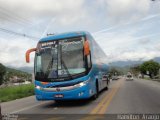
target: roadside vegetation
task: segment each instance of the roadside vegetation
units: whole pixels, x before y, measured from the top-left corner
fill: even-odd
[[[18,70],[11,68],[9,68],[0,63],[0,85],[4,84],[7,85],[13,83],[21,83],[26,81],[30,81],[31,83],[32,79],[32,74]]]
[[[152,60],[148,60],[150,61],[147,61],[139,65],[135,65],[130,68],[130,70],[136,77],[140,77],[148,80],[151,79],[160,79],[160,64],[159,63]]]
[[[6,67],[2,64],[0,62],[0,85],[3,84],[4,80],[5,82],[4,77],[6,73]]]
[[[0,63],[0,101],[3,102],[9,101],[25,97],[30,96],[34,94],[34,86],[35,85],[31,84],[32,79],[32,75],[29,73],[18,70],[11,68],[9,68]]]
[[[0,63],[0,101],[3,102],[9,101],[25,97],[29,96],[34,95],[34,85],[32,84],[28,84],[14,85],[14,83],[23,83],[27,81],[31,81],[32,75],[29,73],[24,72],[10,68],[6,67]],[[143,62],[142,64],[126,67],[120,68],[122,67],[117,67],[113,66],[110,68],[109,77],[111,78],[114,76],[126,75],[127,71],[131,72],[134,76],[138,78],[142,78],[148,80],[155,80],[160,81],[160,65],[159,63],[152,60],[148,60],[150,61]]]
[[[140,64],[132,65],[127,66],[123,67],[112,66],[110,69],[110,76],[114,76],[117,75],[117,76],[121,75],[125,75],[129,72],[133,74],[133,76],[137,78],[141,78],[147,80],[152,80],[159,81],[160,83],[160,64],[157,62],[153,60],[150,60],[146,61]]]
[[[27,85],[13,86],[3,87],[5,88],[0,88],[0,101],[3,102],[9,101],[25,97],[29,96],[34,95],[34,86],[33,84],[29,84]]]

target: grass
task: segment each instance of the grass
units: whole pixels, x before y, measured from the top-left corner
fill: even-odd
[[[146,77],[143,79],[148,80],[152,80],[150,78],[146,78]]]
[[[0,101],[3,102],[9,101],[25,97],[29,96],[34,95],[34,86],[33,84],[29,84],[29,85],[12,86],[7,87],[3,88],[0,88]]]

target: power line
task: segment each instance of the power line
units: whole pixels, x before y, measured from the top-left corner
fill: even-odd
[[[31,21],[27,18],[25,18],[21,16],[19,16],[19,15],[14,13],[14,12],[9,10],[2,7],[0,7],[1,15],[5,15],[4,17],[6,18],[6,17],[10,19],[14,19],[16,21],[20,21],[22,23],[26,23],[31,25]],[[1,17],[2,17],[3,16],[1,16]]]
[[[35,40],[39,40],[39,38],[32,36],[26,34],[20,33],[13,31],[3,28],[0,28],[0,31],[10,34],[12,34],[24,37],[30,38]]]

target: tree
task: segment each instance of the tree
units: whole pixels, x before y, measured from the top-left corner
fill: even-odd
[[[160,66],[159,63],[156,62],[152,60],[148,61],[147,61],[143,63],[140,67],[141,73],[143,74],[147,74],[151,77],[149,78],[153,78],[153,76],[156,76],[158,74]]]
[[[140,65],[135,65],[131,67],[130,70],[135,76],[138,76],[140,72]]]
[[[4,82],[4,78],[6,71],[6,70],[5,66],[0,63],[0,85]]]
[[[115,76],[120,75],[123,73],[116,68],[117,67],[112,67],[109,72],[110,72],[111,77],[112,76],[117,75]]]

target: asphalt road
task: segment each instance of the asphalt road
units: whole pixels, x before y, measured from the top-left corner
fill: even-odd
[[[61,116],[56,116],[59,117],[55,119],[61,119],[65,118],[63,114],[75,115],[76,114],[80,115],[83,119],[87,120],[88,118],[83,116],[83,114],[91,114],[93,118],[91,119],[103,118],[103,116],[98,116],[100,113],[100,115],[111,114],[129,114],[127,113],[136,114],[149,114],[153,113],[156,114],[160,114],[160,82],[152,81],[145,80],[135,79],[132,81],[127,81],[123,78],[122,78],[118,80],[111,81],[109,88],[109,90],[102,91],[99,96],[98,99],[94,100],[90,99],[91,100],[71,101],[67,101],[59,103],[57,103],[53,101],[36,101],[35,97],[33,96],[4,103],[1,104],[2,108],[2,114],[8,114],[10,113],[15,114],[36,115],[36,117],[41,117],[49,114],[52,115],[57,115],[61,114]],[[73,119],[75,119],[74,117],[73,115]],[[51,119],[53,119],[52,116]],[[49,119],[51,118],[46,118]]]

